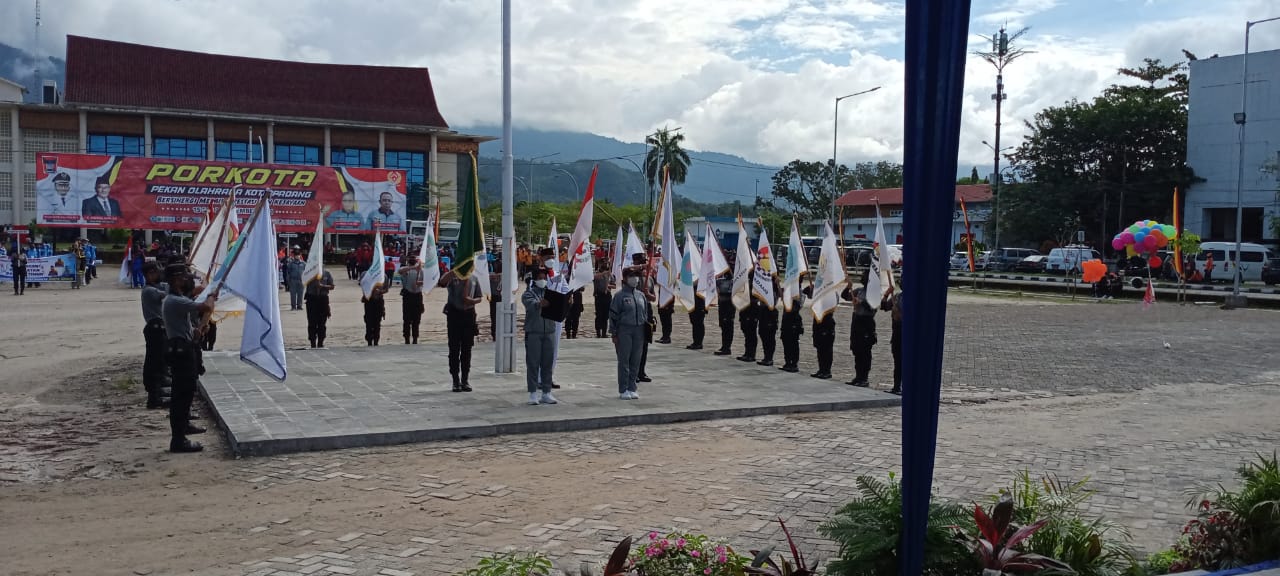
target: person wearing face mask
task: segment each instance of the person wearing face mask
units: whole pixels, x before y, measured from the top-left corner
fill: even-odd
[[[635,253],[633,257],[633,268],[638,279],[636,288],[646,299],[646,314],[647,322],[645,328],[645,336],[640,359],[637,381],[646,383],[653,381],[648,376],[646,371],[647,363],[647,353],[649,345],[652,341],[656,327],[654,310],[652,302],[656,301],[656,295],[653,290],[648,259],[646,253]]]
[[[195,395],[200,363],[193,327],[203,315],[211,313],[218,294],[216,289],[205,302],[197,303],[186,295],[194,289],[194,283],[186,264],[179,263],[167,265],[165,272],[168,279],[169,293],[162,301],[161,312],[167,338],[165,348],[166,360],[172,375],[172,396],[169,415],[171,434],[169,451],[179,453],[199,452],[203,449],[201,445],[186,438],[188,434],[203,433],[204,429],[191,425],[189,421],[191,405]]]
[[[646,338],[645,334],[650,319],[648,300],[639,288],[642,273],[634,268],[627,268],[623,270],[624,286],[611,300],[609,314],[609,333],[614,344],[618,363],[618,383],[619,399],[630,400],[638,399],[637,384],[641,368],[641,359]]]
[[[521,300],[526,312],[525,327],[525,343],[527,367],[526,379],[530,405],[549,404],[557,404],[558,400],[552,395],[554,340],[557,334],[556,322],[543,317],[542,311],[551,305],[545,296],[548,287],[547,272],[544,268],[536,268],[533,272],[533,284],[522,296]]]

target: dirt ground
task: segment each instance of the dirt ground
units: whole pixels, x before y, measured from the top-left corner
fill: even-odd
[[[336,536],[355,528],[381,527],[391,536],[419,534],[448,543],[451,530],[466,533],[453,552],[442,552],[417,573],[450,573],[475,550],[499,550],[511,543],[511,533],[479,525],[513,521],[518,538],[521,523],[544,522],[627,499],[651,503],[628,512],[626,527],[659,526],[704,504],[714,467],[793,449],[795,434],[772,437],[729,423],[646,428],[645,435],[664,440],[629,444],[628,434],[606,431],[528,439],[493,439],[440,450],[423,447],[339,451],[259,462],[232,459],[215,433],[204,435],[205,454],[169,455],[165,412],[144,410],[140,374],[143,347],[138,293],[104,280],[79,291],[46,285],[21,297],[0,294],[0,542],[5,542],[0,574],[247,574],[249,561],[310,551],[318,533]],[[1262,431],[1256,442],[1274,441],[1277,373],[1271,372],[1269,384],[1222,390],[1185,387],[1076,398],[1054,398],[1005,410],[1011,404],[947,408],[943,435],[959,445],[972,438],[974,458],[995,454],[1004,441],[1020,444],[1013,454],[1033,456],[1065,426],[1111,436],[1118,450],[1129,450],[1121,434],[1228,437],[1244,429]],[[518,494],[507,498],[413,501],[393,489],[401,479],[445,476],[460,486],[509,485]],[[329,329],[330,346],[363,345],[362,311],[355,283],[339,277]],[[867,429],[849,435],[886,433],[875,445],[892,447],[893,411],[870,411],[857,415],[797,417],[791,423],[828,421]],[[692,483],[684,498],[662,482],[640,480],[613,485],[637,463],[650,463]],[[428,296],[423,339],[444,341],[443,290]],[[287,347],[305,347],[305,313],[284,311]],[[1012,304],[1054,305],[1055,301],[994,299],[957,296],[951,302],[994,310]],[[389,295],[383,341],[398,346],[400,300],[394,289]],[[295,481],[271,485],[247,477],[275,467],[304,466]],[[1151,413],[1148,402],[1204,413],[1196,422]],[[239,323],[233,319],[221,327],[217,349],[238,349]],[[1078,452],[1107,442],[1080,435],[1072,449]],[[741,490],[768,489],[771,480],[748,477]],[[832,445],[831,431],[817,430],[811,441]],[[596,443],[621,443],[618,449],[580,452]],[[892,455],[871,460],[875,467],[892,466]],[[488,309],[480,310],[482,334],[487,336]],[[939,467],[957,454],[942,450]],[[1122,464],[1133,457],[1123,452],[1113,455]],[[262,475],[284,482],[289,474]],[[590,333],[590,312],[583,326]]]

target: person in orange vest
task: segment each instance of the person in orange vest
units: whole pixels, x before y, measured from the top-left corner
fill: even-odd
[[[1211,251],[1206,257],[1206,261],[1204,269],[1204,281],[1211,283],[1212,281],[1212,275],[1214,268],[1214,259]]]

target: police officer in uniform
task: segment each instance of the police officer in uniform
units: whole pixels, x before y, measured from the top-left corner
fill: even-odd
[[[452,392],[469,392],[473,389],[469,384],[469,374],[471,366],[471,355],[478,329],[475,306],[483,300],[481,288],[476,277],[472,275],[464,279],[457,276],[456,270],[450,270],[440,280],[436,286],[446,288],[446,303],[443,310],[447,321],[448,353],[449,368],[453,385]]]
[[[658,308],[658,315],[661,328],[661,338],[656,342],[660,344],[667,344],[671,343],[672,321],[673,317],[675,300],[673,299],[666,304]]]
[[[612,298],[609,313],[609,331],[616,350],[618,362],[618,384],[619,398],[623,400],[639,399],[637,388],[646,332],[650,322],[648,298],[639,288],[642,272],[634,267],[630,267],[623,270],[624,288]]]
[[[203,433],[204,429],[191,425],[189,421],[191,404],[194,398],[200,367],[199,351],[195,342],[194,325],[198,324],[202,315],[212,312],[218,292],[213,292],[210,298],[202,303],[197,303],[187,296],[195,286],[186,264],[170,264],[165,271],[169,287],[169,294],[163,299],[162,312],[166,336],[166,360],[172,374],[172,397],[169,414],[171,433],[169,452],[181,453],[198,452],[204,449],[201,445],[186,438],[188,434]]]
[[[144,272],[146,283],[141,292],[141,307],[145,325],[143,332],[146,349],[143,370],[143,383],[147,396],[147,409],[156,409],[168,407],[169,403],[162,397],[162,390],[168,370],[165,361],[166,334],[165,323],[162,316],[163,302],[169,289],[168,284],[160,281],[164,273],[159,263],[152,261],[144,264]]]
[[[737,360],[747,362],[756,362],[756,350],[758,342],[758,313],[756,307],[756,300],[754,294],[750,303],[738,313],[739,325],[744,337],[744,354],[738,357]],[[750,271],[748,277],[748,286],[754,281],[754,271]]]
[[[798,294],[789,302],[785,302],[781,318],[781,336],[784,358],[784,364],[779,368],[784,371],[793,373],[798,372],[799,348],[800,337],[803,333],[803,321],[800,313],[805,300],[803,294]]]
[[[308,336],[311,348],[324,348],[327,320],[331,315],[329,293],[334,287],[332,276],[326,269],[320,279],[311,279],[307,284],[305,290],[305,305],[307,317]]]
[[[722,345],[714,354],[718,356],[726,356],[731,354],[734,330],[734,317],[735,307],[732,301],[732,277],[728,274],[723,274],[717,278],[716,283],[718,314],[718,324],[720,329]]]
[[[815,348],[818,367],[817,371],[810,376],[821,379],[830,379],[834,355],[835,329],[835,309],[829,311],[820,319],[815,317],[812,323],[812,340]],[[804,295],[813,297],[813,288],[812,284],[804,289]]]
[[[763,358],[757,363],[762,366],[772,366],[774,353],[776,348],[776,336],[778,329],[778,313],[776,306],[770,309],[770,303],[763,302],[758,298],[753,298],[752,305],[756,309],[755,314],[763,356]],[[776,278],[771,278],[774,295],[779,294],[779,286]]]
[[[852,318],[850,333],[850,348],[855,360],[855,378],[846,384],[853,386],[869,387],[868,379],[872,360],[872,347],[877,343],[876,332],[876,326],[874,318],[876,310],[867,300],[866,285],[869,278],[869,272],[864,272],[861,282],[862,286],[853,290],[846,288],[844,296],[854,304],[854,312]]]
[[[425,309],[423,301],[422,289],[424,272],[421,263],[417,262],[415,256],[408,256],[405,266],[400,269],[401,283],[403,334],[405,344],[418,344],[421,319]]]
[[[608,337],[608,325],[610,306],[612,298],[611,272],[607,261],[600,261],[597,266],[597,271],[593,278],[593,291],[595,314],[595,337],[600,338]]]
[[[552,305],[545,297],[547,286],[547,270],[540,267],[533,270],[533,285],[522,294],[522,303],[525,309],[525,346],[527,366],[526,379],[530,405],[546,404],[553,405],[559,402],[551,393],[551,383],[554,377],[554,349],[557,333],[556,322],[542,316],[542,311]]]
[[[690,350],[701,350],[703,347],[703,341],[705,334],[705,318],[707,314],[706,303],[705,297],[698,290],[695,279],[695,305],[688,313],[690,320],[693,338],[693,343],[686,348]]]
[[[657,299],[653,289],[653,278],[649,273],[647,256],[643,253],[635,253],[633,257],[633,264],[632,268],[639,279],[637,288],[647,300],[646,309],[647,322],[645,328],[645,335],[637,378],[637,382],[652,382],[646,373],[648,347],[653,340],[654,332],[656,328],[654,309],[652,302]]]

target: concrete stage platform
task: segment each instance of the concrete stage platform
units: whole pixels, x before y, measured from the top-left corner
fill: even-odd
[[[650,345],[647,371],[654,383],[639,383],[640,400],[621,401],[617,396],[615,354],[609,340],[562,340],[556,375],[558,405],[528,406],[522,343],[518,343],[518,374],[494,375],[492,342],[478,342],[473,354],[472,393],[453,393],[447,367],[447,347],[439,344],[292,350],[288,352],[289,376],[285,382],[275,382],[231,353],[206,353],[201,389],[236,455],[262,455],[512,434],[538,433],[776,414],[856,409],[899,405],[899,397],[870,389],[854,388],[833,380],[820,380],[711,354],[711,350],[691,351],[676,345]]]

